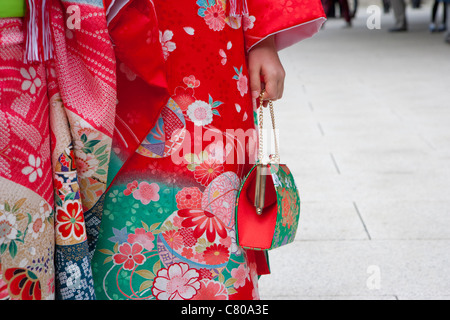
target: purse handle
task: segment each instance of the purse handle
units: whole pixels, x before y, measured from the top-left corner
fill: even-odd
[[[268,100],[269,107],[271,116],[273,133],[274,134],[275,154],[269,154],[269,163],[280,164],[280,157],[278,145],[278,141],[276,133],[275,117],[274,113],[273,100]],[[259,145],[258,162],[262,165],[263,157],[263,144],[264,140],[263,133],[263,117],[264,119],[263,111],[264,107],[263,104],[264,100],[262,98],[265,91],[264,89],[260,96],[259,101],[260,99],[259,117],[258,121],[259,127]]]

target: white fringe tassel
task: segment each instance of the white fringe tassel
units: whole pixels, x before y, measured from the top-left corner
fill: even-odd
[[[50,24],[49,4],[48,0],[28,0],[28,10],[26,40],[25,47],[26,45],[25,62],[31,63],[34,62],[42,62],[47,61],[53,58],[53,45]]]
[[[246,0],[229,0],[230,11],[229,15],[233,17],[237,17],[248,16],[249,14],[247,2]]]

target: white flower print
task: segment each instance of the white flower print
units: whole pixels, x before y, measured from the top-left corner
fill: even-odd
[[[93,176],[97,170],[99,165],[99,161],[93,155],[84,153],[85,152],[75,152],[76,156],[76,165],[78,174],[82,177],[88,178],[89,177]]]
[[[157,274],[154,281],[152,291],[157,300],[184,300],[191,299],[197,292],[200,289],[199,274],[195,269],[191,269],[187,263],[174,263],[166,269],[160,269]]]
[[[173,36],[173,32],[169,30],[165,30],[163,34],[160,30],[159,37],[162,47],[164,58],[166,60],[168,59],[170,52],[173,52],[176,48],[176,44],[169,40],[172,40]]]
[[[210,124],[212,121],[213,115],[211,105],[205,102],[200,100],[196,100],[196,101],[188,106],[187,113],[187,114],[192,122],[193,121],[196,126],[202,126]]]
[[[43,215],[44,218],[48,218],[51,214],[52,212],[52,208],[45,200],[41,200],[39,207],[40,211],[40,214]]]
[[[222,49],[220,49],[219,52],[219,54],[222,58],[221,62],[223,66],[224,65],[227,63],[227,56],[224,50]]]
[[[253,28],[254,27],[254,23],[256,19],[254,16],[249,16],[245,15],[244,14],[242,23],[243,25],[243,30],[245,31]]]
[[[236,80],[237,80],[237,88],[240,93],[242,97],[246,94],[247,94],[249,86],[248,85],[248,78],[243,73],[243,67],[242,65],[240,69],[237,69],[235,66],[234,69],[236,73],[236,75],[232,78]]]
[[[195,33],[195,29],[191,27],[185,27],[183,28],[185,32],[189,35],[194,35]]]
[[[16,217],[13,213],[4,212],[0,217],[0,245],[11,242],[11,240],[17,239],[16,238],[18,232],[16,222]]]
[[[72,127],[72,132],[74,137],[76,137],[74,147],[76,152],[78,152],[85,148],[85,144],[91,141],[96,140],[102,140],[103,138],[102,134],[91,126],[89,123],[84,120],[80,120],[75,122]],[[66,153],[70,155],[70,150],[66,149]],[[85,137],[82,136],[85,135]]]
[[[40,179],[43,175],[42,169],[40,168],[41,166],[41,161],[40,157],[36,157],[36,159],[34,156],[30,154],[28,159],[29,165],[29,166],[24,167],[22,170],[22,174],[27,175],[29,175],[29,182],[32,183],[36,181],[38,176]]]
[[[35,71],[34,67],[30,67],[27,72],[26,68],[21,68],[20,71],[21,74],[26,80],[23,81],[22,86],[22,90],[26,91],[30,90],[31,95],[36,93],[36,88],[41,86],[42,82],[41,81],[37,76],[36,69]]]
[[[28,233],[31,234],[33,239],[37,239],[37,238],[40,234],[44,232],[45,228],[45,215],[43,214],[35,214],[34,216],[33,214],[32,224],[31,222],[28,226]]]
[[[238,268],[235,268],[231,270],[231,274],[234,279],[236,279],[236,281],[233,285],[236,289],[244,286],[247,279],[250,279],[250,271],[246,265],[244,264],[240,264]]]

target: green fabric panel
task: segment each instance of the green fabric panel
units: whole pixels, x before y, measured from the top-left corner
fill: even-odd
[[[26,8],[26,4],[24,0],[0,0],[0,18],[1,18],[25,17]]]

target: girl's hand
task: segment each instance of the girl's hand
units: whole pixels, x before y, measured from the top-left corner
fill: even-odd
[[[263,89],[266,89],[262,100],[276,100],[281,98],[283,94],[284,86],[285,72],[278,55],[275,45],[274,36],[270,36],[253,47],[248,54],[249,67],[250,87],[252,94],[253,103],[256,104],[256,100],[260,95]],[[267,102],[265,102],[263,106],[267,106]]]

